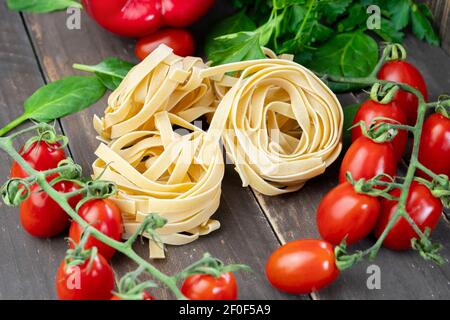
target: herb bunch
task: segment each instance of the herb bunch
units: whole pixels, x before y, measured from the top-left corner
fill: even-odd
[[[377,65],[379,48],[376,40],[401,43],[404,37],[404,31],[410,28],[417,37],[433,45],[439,45],[439,39],[432,25],[432,15],[430,10],[424,3],[416,3],[411,0],[278,0],[232,0],[233,5],[240,11],[218,23],[208,36],[205,49],[207,56],[215,65],[237,61],[265,58],[261,47],[267,46],[278,54],[287,53],[294,54],[297,62],[306,66],[319,73],[345,77],[367,77]],[[329,83],[335,92],[341,92],[360,89],[361,85]]]

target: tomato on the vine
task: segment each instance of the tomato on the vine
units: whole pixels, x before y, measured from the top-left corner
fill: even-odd
[[[145,290],[141,295],[141,299],[139,300],[155,300],[155,298],[147,292]],[[116,295],[112,295],[114,296],[109,300],[125,300],[120,297]]]
[[[30,235],[37,237],[52,237],[62,232],[69,226],[70,220],[68,214],[45,192],[41,190],[40,186],[36,182],[30,189],[30,195],[20,206],[20,219],[23,227]],[[70,181],[61,181],[56,183],[53,187],[55,190],[61,193],[69,193],[77,190],[81,188],[75,183]],[[72,208],[75,208],[78,202],[82,199],[82,194],[71,197],[68,201]],[[53,175],[47,178],[49,181],[57,176]]]
[[[112,291],[114,288],[114,274],[112,268],[104,257],[97,253],[91,264],[89,258],[80,265],[74,266],[66,266],[64,259],[61,263],[57,271],[56,278],[56,290],[58,299],[63,300],[109,300],[112,296]]]
[[[335,255],[332,245],[325,241],[313,239],[305,239],[303,240],[298,240],[287,243],[274,251],[267,261],[266,270],[266,274],[268,279],[273,286],[281,291],[293,294],[306,294],[320,289],[332,283],[339,275],[339,271],[335,263]]]
[[[186,278],[181,288],[181,292],[190,300],[237,300],[238,290],[237,284],[234,275],[230,272],[226,272],[217,277],[207,274],[200,274],[192,275]]]
[[[345,237],[346,244],[351,245],[366,237],[372,230],[377,220],[380,210],[380,203],[377,198],[364,194],[356,192],[352,184],[346,182],[339,185],[327,193],[319,205],[317,212],[317,224],[319,232],[322,238],[334,245],[339,245]]]
[[[173,28],[169,28],[158,31],[147,36],[139,39],[136,44],[135,51],[135,55],[141,60],[143,60],[161,44],[165,44],[173,49],[174,54],[185,57],[193,55],[195,51],[195,47],[194,40],[191,34],[188,30],[184,29]]]
[[[93,199],[83,204],[78,211],[79,216],[100,231],[115,240],[120,240],[122,232],[122,219],[120,211],[116,204],[111,199]],[[88,249],[93,247],[97,247],[99,253],[108,260],[113,256],[116,250],[93,237],[92,235],[87,240],[84,248]],[[71,224],[69,234],[69,238],[74,240],[70,242],[70,247],[74,248],[74,243],[78,244],[81,239],[83,233],[83,229],[77,222],[73,221]]]
[[[358,180],[362,178],[368,180],[380,174],[384,173],[392,176],[396,176],[397,166],[397,161],[395,153],[391,143],[388,142],[380,143],[375,142],[365,136],[361,136],[349,147],[343,159],[340,170],[339,181],[341,183],[346,181],[346,173],[350,172],[354,180]]]
[[[440,199],[434,197],[429,189],[423,184],[413,181],[409,191],[406,203],[406,212],[423,232],[427,227],[432,231],[437,224],[442,213],[443,207]],[[411,248],[411,239],[419,237],[405,218],[400,217],[389,232],[386,237],[383,243],[385,247],[395,250],[406,250]],[[379,238],[390,220],[394,215],[397,209],[397,201],[383,199],[381,202],[381,213],[374,231],[375,236]],[[399,197],[401,193],[401,189],[395,189],[389,193],[395,197]]]
[[[377,120],[376,123],[384,122],[387,123],[394,123],[407,124],[407,119],[403,111],[398,107],[397,103],[393,101],[387,104],[382,104],[372,100],[369,100],[364,102],[358,110],[353,121],[353,126],[363,120],[367,127],[368,127],[374,119],[380,117],[392,119],[394,121],[381,120]],[[399,129],[397,134],[391,142],[392,143],[397,160],[400,160],[404,154],[407,142],[407,131]],[[353,142],[363,135],[360,126],[355,126],[351,131],[351,141]]]
[[[50,143],[43,140],[33,142],[24,152],[23,147],[19,150],[20,154],[29,165],[33,168],[38,171],[42,171],[55,168],[57,167],[59,162],[67,158],[63,148],[61,148],[61,144],[57,142],[53,143]],[[15,160],[12,165],[10,174],[11,178],[25,178],[29,176]]]
[[[444,174],[450,177],[450,119],[440,113],[436,113],[428,117],[423,126],[418,157],[419,162],[436,174]],[[427,178],[428,176],[419,170],[419,175]]]
[[[389,61],[383,65],[378,74],[378,79],[402,83],[410,86],[420,91],[424,97],[426,102],[428,98],[427,86],[421,74],[415,66],[405,61]],[[413,94],[399,89],[394,98],[394,99],[399,106],[405,113],[407,117],[409,125],[415,125],[417,119],[418,103],[418,98]]]

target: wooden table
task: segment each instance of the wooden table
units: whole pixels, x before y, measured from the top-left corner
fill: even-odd
[[[415,252],[395,253],[385,249],[381,250],[375,263],[381,270],[381,290],[368,290],[366,283],[368,277],[367,268],[372,263],[364,262],[345,272],[331,287],[314,294],[296,297],[285,295],[271,288],[265,279],[264,268],[266,260],[272,251],[286,241],[309,237],[318,237],[315,221],[316,208],[323,195],[337,183],[337,165],[333,165],[325,174],[309,182],[303,190],[285,196],[266,197],[249,188],[242,188],[240,179],[230,164],[226,169],[221,205],[215,217],[221,221],[222,226],[220,230],[189,245],[178,247],[169,247],[168,259],[153,262],[166,273],[175,273],[207,251],[229,263],[244,263],[253,267],[254,273],[241,273],[237,276],[240,287],[240,298],[247,299],[450,299],[450,222],[443,216],[433,236],[434,240],[446,245],[442,252],[447,262],[442,268],[425,261]],[[133,59],[133,40],[117,38],[100,28],[83,14],[80,30],[69,30],[66,26],[67,13],[63,12],[38,15],[9,12],[2,1],[0,8],[0,117],[2,126],[20,114],[24,100],[43,84],[77,73],[71,67],[73,63],[94,64],[109,56],[117,56],[129,60]],[[0,204],[0,299],[55,299],[54,282],[55,271],[66,250],[66,244],[62,236],[54,239],[41,240],[30,237],[21,228],[17,209],[12,209]],[[106,104],[106,97],[86,111],[65,118],[57,123],[58,128],[70,138],[69,151],[74,160],[82,165],[86,174],[90,174],[90,166],[95,157],[93,153],[98,144],[92,124],[93,114],[102,114]],[[436,99],[439,94],[450,91],[450,58],[442,49],[428,46],[412,37],[407,37],[405,42],[411,61],[419,67],[427,80],[431,99]],[[226,8],[219,3],[210,15],[193,27],[199,37],[221,16],[226,15]],[[135,268],[132,262],[118,255],[112,262],[118,277]],[[344,106],[363,99],[364,95],[345,94],[338,97]],[[0,178],[8,176],[10,160],[1,152]],[[136,244],[136,250],[144,257],[148,256],[147,244]],[[160,299],[171,297],[165,290],[159,290],[154,294]],[[369,239],[360,245],[365,247],[374,242]]]

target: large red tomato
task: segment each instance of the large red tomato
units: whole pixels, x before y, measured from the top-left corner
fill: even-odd
[[[266,275],[271,284],[278,290],[293,294],[304,294],[319,290],[333,282],[340,273],[335,263],[335,257],[332,245],[325,241],[312,239],[306,239],[304,240],[298,240],[287,243],[276,250],[272,254],[269,258],[266,265]]]
[[[238,290],[234,275],[230,272],[226,272],[218,277],[206,274],[199,274],[190,276],[186,278],[181,288],[181,292],[190,300],[237,300]]]
[[[426,120],[423,127],[418,158],[421,164],[422,164],[432,171],[437,174],[444,174],[450,177],[450,119],[439,113],[435,113]],[[419,172],[420,176],[427,177],[423,172]]]
[[[381,122],[407,124],[407,120],[403,111],[399,108],[395,102],[384,104],[379,103],[372,100],[368,100],[363,103],[357,112],[352,125],[354,125],[362,121],[366,124],[367,128],[374,119],[380,117],[392,119],[394,121],[389,121],[383,120],[375,122],[377,123]],[[399,130],[396,136],[391,142],[397,159],[400,160],[404,154],[407,142],[407,131],[403,130]],[[362,131],[359,125],[351,129],[351,141],[353,142],[361,136],[362,136]]]
[[[106,235],[116,240],[120,240],[122,232],[122,217],[119,208],[114,203],[114,202],[108,199],[95,199],[87,202],[80,207],[78,214],[91,225]],[[116,250],[91,236],[90,235],[85,245],[85,249],[93,247],[97,247],[99,253],[105,257],[108,261],[114,254]],[[79,224],[73,221],[70,228],[69,236],[75,243],[79,243],[83,232],[83,230]],[[74,245],[71,240],[70,245],[72,249]]]
[[[361,136],[354,142],[347,151],[343,159],[340,170],[339,181],[341,183],[346,181],[346,172],[350,171],[355,181],[363,178],[367,180],[372,178],[377,175],[383,173],[395,176],[397,169],[397,161],[395,153],[391,143],[377,143],[364,136]]]
[[[366,237],[372,230],[377,220],[380,210],[380,203],[378,199],[374,197],[356,192],[350,183],[346,182],[339,185],[326,194],[319,206],[317,212],[317,224],[319,232],[322,238],[334,245],[339,245],[345,237],[347,245],[351,245]]]
[[[421,74],[415,66],[405,61],[390,61],[383,65],[378,74],[378,79],[392,81],[406,84],[420,91],[424,97],[426,102],[428,98],[428,94],[426,84]],[[417,119],[418,101],[417,97],[413,94],[399,89],[394,98],[394,99],[405,113],[410,125],[414,125]]]
[[[30,195],[20,206],[20,219],[23,227],[30,235],[37,237],[52,237],[62,232],[69,226],[70,220],[68,215],[46,192],[42,191],[38,184],[34,184],[31,188]],[[56,191],[63,193],[67,193],[75,191],[79,189],[78,185],[72,182],[66,181],[62,181],[55,184],[53,187]],[[75,208],[78,202],[82,199],[82,194],[71,197],[68,201],[72,208]]]
[[[114,274],[111,267],[104,257],[98,254],[90,266],[89,259],[82,264],[77,266],[66,266],[64,259],[61,263],[56,275],[56,290],[58,299],[63,300],[109,300],[112,296],[112,291],[114,288]]]
[[[442,204],[440,200],[434,197],[426,186],[417,182],[413,181],[410,188],[406,204],[406,210],[409,215],[423,232],[427,227],[433,230],[437,224],[442,213]],[[418,237],[417,233],[413,230],[409,223],[401,216],[394,225],[388,234],[383,243],[385,247],[395,250],[406,250],[411,248],[411,240]],[[380,216],[374,231],[375,236],[379,238],[386,226],[397,210],[397,202],[391,200],[383,199],[381,202],[382,206]],[[401,189],[395,189],[390,193],[395,197],[399,197],[401,193]]]
[[[24,151],[22,146],[19,152],[26,162],[33,168],[38,171],[44,171],[50,169],[56,168],[59,162],[67,158],[64,151],[59,143],[49,143],[43,140],[32,143],[28,149]],[[28,175],[16,161],[14,161],[11,168],[10,176],[13,178],[24,178],[28,176]]]

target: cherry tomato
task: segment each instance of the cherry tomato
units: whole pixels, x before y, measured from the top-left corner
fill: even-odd
[[[181,292],[190,300],[237,300],[238,290],[234,275],[229,272],[225,272],[217,278],[211,275],[203,274],[192,275],[186,278],[181,288]]]
[[[266,275],[271,284],[278,290],[293,294],[304,294],[319,290],[333,282],[339,274],[335,262],[335,257],[332,245],[325,241],[313,239],[306,239],[304,240],[298,240],[287,243],[276,250],[273,253],[269,258],[266,267]]]
[[[37,141],[31,144],[31,146],[24,152],[22,147],[19,152],[25,160],[30,166],[36,170],[41,171],[52,169],[57,167],[60,161],[66,159],[66,156],[64,151],[59,143],[49,143],[45,141],[41,140],[42,141]],[[28,175],[16,161],[14,161],[11,168],[10,176],[13,178],[24,178],[28,176]]]
[[[148,36],[139,39],[136,44],[135,51],[136,56],[141,60],[144,60],[150,53],[156,49],[159,45],[164,44],[172,48],[174,53],[177,55],[185,57],[186,56],[192,56],[195,51],[195,47],[194,40],[191,34],[188,30],[184,29],[176,29],[172,28],[170,29],[164,29],[151,34]]]
[[[56,290],[58,299],[63,300],[109,300],[112,296],[112,291],[114,288],[114,274],[112,268],[104,257],[99,254],[98,253],[90,267],[89,264],[89,259],[82,264],[77,266],[68,266],[67,269],[64,259],[61,263],[57,271],[56,278]]]
[[[80,207],[78,214],[86,221],[100,231],[110,237],[116,240],[120,240],[122,232],[122,220],[120,210],[114,203],[114,202],[108,199],[95,199],[87,202]],[[88,249],[95,246],[103,257],[108,260],[114,255],[115,250],[92,236],[89,236],[84,249]],[[79,243],[83,232],[83,230],[79,224],[73,221],[70,228],[69,236],[75,243]],[[75,246],[71,240],[70,247],[72,248]]]
[[[322,238],[334,245],[339,245],[345,237],[348,245],[355,243],[364,238],[371,232],[377,220],[380,210],[380,203],[378,199],[374,197],[356,192],[350,183],[346,182],[339,185],[326,194],[319,205],[317,213],[317,224],[319,232]]]
[[[440,200],[434,197],[426,186],[417,182],[413,181],[410,188],[406,204],[406,211],[416,224],[417,224],[421,231],[425,231],[427,227],[433,230],[437,224],[442,213],[442,204]],[[409,223],[402,216],[394,225],[388,234],[383,243],[385,247],[395,250],[406,250],[411,248],[411,239],[418,237],[417,233],[413,230]],[[375,236],[379,238],[391,218],[395,214],[397,207],[397,202],[391,200],[383,199],[381,202],[381,213],[374,231]],[[399,197],[401,193],[400,189],[396,189],[391,192],[394,197]]]
[[[382,122],[389,123],[394,123],[407,124],[407,120],[403,111],[399,108],[395,102],[384,104],[379,103],[372,100],[368,100],[361,105],[354,118],[353,125],[358,123],[364,121],[367,127],[371,124],[372,120],[378,117],[382,117],[391,119],[394,121],[385,121],[387,120],[376,121],[376,123]],[[395,138],[390,142],[392,143],[397,160],[400,160],[404,154],[407,142],[407,131],[403,130],[399,130]],[[360,126],[357,126],[351,129],[351,141],[353,142],[358,138],[363,135]]]
[[[379,174],[384,173],[394,176],[396,175],[397,167],[397,163],[395,153],[391,143],[377,143],[364,136],[362,136],[353,143],[347,151],[343,159],[340,170],[339,183],[346,182],[346,172],[349,171],[355,180],[363,179],[370,179]]]
[[[67,214],[46,192],[42,191],[38,184],[34,184],[31,188],[30,195],[20,206],[20,218],[22,226],[30,235],[43,238],[56,236],[63,231],[69,226],[70,220]],[[78,185],[72,182],[66,181],[62,181],[55,184],[53,187],[56,191],[63,193],[67,193],[75,191],[79,189]],[[72,208],[75,208],[78,202],[82,199],[82,194],[71,197],[68,201]],[[49,181],[56,176],[48,177]]]
[[[435,113],[429,117],[424,123],[421,138],[418,158],[419,158],[420,163],[424,165],[436,174],[444,174],[450,177],[450,119],[439,113]],[[429,177],[424,173],[419,171],[419,175],[425,177]]]
[[[383,65],[378,74],[378,79],[398,82],[406,84],[419,90],[423,95],[426,102],[428,98],[428,94],[426,84],[421,74],[415,66],[405,61],[390,61]],[[404,111],[410,125],[415,125],[417,119],[418,99],[414,94],[401,90],[396,93],[394,99],[398,104],[398,106]]]
[[[142,294],[142,296],[140,300],[155,300],[155,298],[151,295],[148,293],[144,291]],[[114,296],[109,300],[123,300],[122,298],[116,295],[112,295]]]

